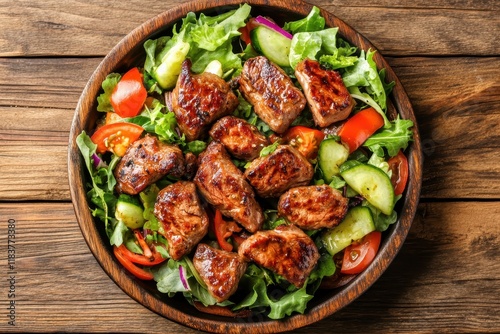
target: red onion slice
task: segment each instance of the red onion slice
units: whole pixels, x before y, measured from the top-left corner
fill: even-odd
[[[289,39],[292,39],[292,34],[286,31],[277,25],[277,24],[262,16],[257,16],[254,21],[269,28],[279,33],[285,37]]]
[[[179,267],[179,276],[182,284],[186,290],[190,290],[190,287],[187,281],[186,277],[186,273],[185,269],[181,264]]]
[[[98,169],[103,167],[107,167],[107,165],[95,152],[91,157],[93,161],[94,167]]]

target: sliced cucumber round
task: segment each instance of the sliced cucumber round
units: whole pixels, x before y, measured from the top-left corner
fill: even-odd
[[[116,205],[115,214],[116,219],[120,220],[128,227],[132,229],[140,228],[144,225],[145,221],[143,214],[144,210],[137,199],[129,195],[121,194],[119,197]]]
[[[388,216],[392,213],[394,206],[394,190],[389,177],[384,171],[377,167],[365,164],[359,164],[351,168],[345,170],[341,172],[341,175],[348,185],[361,195],[372,205]]]
[[[275,31],[264,26],[259,26],[250,31],[250,37],[253,48],[259,53],[263,55],[271,61],[279,66],[288,67],[290,66],[289,56],[291,43],[291,39],[290,39]]]
[[[358,206],[349,210],[343,221],[334,228],[327,231],[322,235],[321,239],[327,251],[333,256],[348,246],[354,241],[358,240],[376,229],[370,209],[366,207]]]
[[[318,160],[319,166],[323,174],[324,181],[328,183],[332,182],[333,176],[339,175],[340,171],[339,170],[340,165],[344,163],[348,158],[349,154],[349,150],[342,144],[338,142],[333,138],[330,138],[322,141],[319,147],[318,156]]]

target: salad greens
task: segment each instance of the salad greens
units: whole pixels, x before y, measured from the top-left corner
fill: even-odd
[[[215,60],[219,62],[222,75],[226,80],[236,77],[241,71],[243,63],[247,58],[256,55],[250,44],[243,51],[234,50],[234,40],[240,36],[239,28],[245,27],[251,15],[250,5],[244,4],[237,9],[215,16],[188,14],[182,21],[179,27],[175,24],[171,35],[145,41],[144,80],[149,94],[154,97],[138,116],[127,118],[122,121],[141,126],[145,132],[156,135],[161,141],[179,146],[184,153],[191,152],[197,155],[205,149],[207,142],[200,140],[188,142],[183,134],[178,130],[175,115],[161,100],[160,96],[174,87],[183,62],[187,57],[192,61],[192,72],[201,73]],[[391,121],[384,115],[387,108],[387,97],[395,83],[386,83],[384,70],[379,71],[373,58],[375,50],[358,50],[337,35],[339,28],[325,28],[325,20],[315,6],[309,15],[302,19],[286,23],[283,28],[293,34],[289,56],[290,68],[282,68],[294,78],[293,70],[298,63],[306,58],[317,60],[326,68],[338,70],[346,86],[357,103],[356,110],[371,106],[381,114],[384,120],[384,127],[368,139],[363,145],[373,153],[369,158],[361,149],[351,153],[348,160],[340,167],[341,172],[365,162],[380,168],[390,176],[387,160],[406,148],[412,139],[412,121],[398,118]],[[316,242],[321,254],[317,265],[302,288],[298,289],[280,276],[255,264],[250,264],[241,280],[238,293],[239,299],[217,304],[236,310],[249,308],[257,312],[266,312],[270,319],[281,319],[294,313],[303,313],[324,278],[333,275],[337,269],[334,260],[325,250],[318,238]],[[134,243],[132,231],[121,221],[114,216],[117,196],[114,190],[116,183],[113,171],[120,158],[113,154],[105,157],[96,153],[96,146],[86,133],[82,132],[77,139],[77,144],[85,161],[85,165],[90,176],[87,186],[92,215],[102,221],[111,245],[119,246],[123,244],[132,252],[142,255],[142,249]],[[207,306],[218,303],[208,292],[205,285],[187,256],[178,261],[171,259],[165,247],[156,247],[166,261],[150,270],[159,291],[170,296],[180,292],[191,302],[198,301]],[[150,232],[146,237],[147,241],[166,246],[168,241],[162,236],[162,228],[152,211],[159,189],[177,180],[166,177],[137,195],[144,209],[145,228]],[[268,125],[261,120],[247,101],[237,92],[240,103],[233,114],[255,125],[266,137],[273,134]],[[110,96],[121,77],[118,73],[111,73],[102,84],[103,93],[97,98],[97,111],[112,112]],[[362,204],[371,210],[377,230],[384,231],[397,220],[396,212],[386,215],[363,199]],[[339,189],[352,198],[358,196],[339,175],[334,175],[330,186]],[[267,210],[264,228],[271,229],[287,221],[283,218],[279,218],[275,210]],[[312,126],[311,113],[305,109],[292,125]],[[324,184],[321,170],[316,163],[314,184]],[[278,141],[261,151],[261,156],[272,153],[278,145]],[[243,168],[247,163],[234,161],[239,167]],[[315,237],[316,232],[307,231],[311,237]]]

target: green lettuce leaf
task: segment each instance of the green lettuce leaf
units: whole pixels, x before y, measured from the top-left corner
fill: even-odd
[[[299,20],[285,23],[284,28],[285,30],[289,31],[293,34],[300,32],[311,32],[323,30],[325,26],[325,19],[321,16],[320,11],[318,7],[314,6],[310,12],[307,17]]]
[[[307,58],[314,60],[318,60],[323,55],[327,54],[331,55],[334,54],[337,49],[336,42],[336,35],[338,31],[338,27],[312,32],[301,32],[294,34],[291,42],[289,58],[291,67],[295,68],[298,63]]]
[[[410,142],[413,138],[413,132],[411,129],[414,123],[410,120],[402,119],[398,118],[390,122],[390,127],[384,128],[367,139],[363,145],[379,156],[381,157],[385,156],[385,151],[391,157],[396,156],[399,150],[405,150]]]
[[[104,112],[110,112],[114,111],[112,106],[110,100],[111,95],[115,87],[121,79],[121,75],[117,73],[108,74],[106,78],[101,85],[104,92],[97,97],[98,106],[97,107],[97,111]]]

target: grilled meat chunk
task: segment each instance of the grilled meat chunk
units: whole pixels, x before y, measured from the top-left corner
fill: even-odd
[[[288,145],[280,145],[274,152],[266,156],[255,159],[246,170],[244,174],[259,196],[266,198],[273,197],[278,197],[287,190],[293,187],[307,185],[311,181],[314,172],[312,166],[306,158],[296,149]]]
[[[224,147],[216,141],[212,141],[208,146],[206,150],[200,154],[198,170],[195,176],[194,181],[200,192],[204,198],[224,215],[232,218],[247,230],[253,233],[261,228],[264,218],[262,210],[256,200],[254,191],[245,179],[242,173],[233,163]]]
[[[213,248],[201,242],[198,246],[193,259],[193,263],[197,271],[207,286],[209,293],[219,302],[227,300],[237,289],[239,282],[247,267],[247,263],[236,253]]]
[[[294,86],[292,81],[281,68],[262,56],[249,59],[245,63],[239,81],[239,88],[245,97],[254,107],[255,112],[263,121],[267,123],[272,130],[278,133],[283,133],[290,125],[300,113],[306,105],[306,99],[300,90]]]
[[[241,159],[246,161],[250,161],[258,157],[261,149],[269,145],[269,141],[255,126],[240,118],[232,116],[227,116],[220,119],[214,124],[209,133],[212,138],[222,143],[229,153],[236,158]]]
[[[342,78],[338,72],[333,70],[327,70],[321,67],[319,62],[307,58],[296,66],[295,74],[304,91],[306,97],[316,125],[320,127],[326,127],[335,122],[343,120],[347,118],[354,107],[355,103],[344,84]]]
[[[245,260],[254,262],[282,276],[287,280],[298,288],[302,287],[319,259],[319,252],[313,240],[299,228],[293,225],[281,225],[272,230],[260,231],[251,236],[240,245],[238,252]]]
[[[228,83],[218,76],[212,73],[191,74],[191,62],[188,58],[182,65],[182,69],[177,82],[176,86],[172,92],[171,99],[172,108],[177,120],[178,126],[185,135],[188,141],[193,141],[204,135],[210,124],[219,118],[232,113],[239,103],[238,99],[231,89]]]
[[[158,194],[154,209],[154,214],[163,227],[163,234],[168,242],[168,250],[171,257],[175,260],[179,260],[185,255],[191,252],[195,245],[199,243],[208,232],[209,221],[206,213],[200,202],[194,183],[187,181],[179,181],[162,189]]]
[[[348,205],[348,199],[342,195],[339,191],[327,185],[313,185],[293,188],[289,190],[280,197],[278,204],[278,211],[280,215],[284,217],[293,224],[305,230],[313,230],[323,228],[332,228],[339,224],[347,213]]]
[[[185,176],[187,179],[192,180],[193,179],[197,169],[197,157],[194,153],[189,152],[185,154],[185,161],[186,165]]]
[[[165,144],[161,142],[154,136],[146,135],[145,137],[137,140],[129,147],[115,169],[114,174],[117,182],[116,191],[132,195],[137,194],[143,190],[149,185],[155,182],[164,176],[170,174],[176,177],[181,177],[185,171],[185,164],[184,157],[181,150],[177,146]]]

